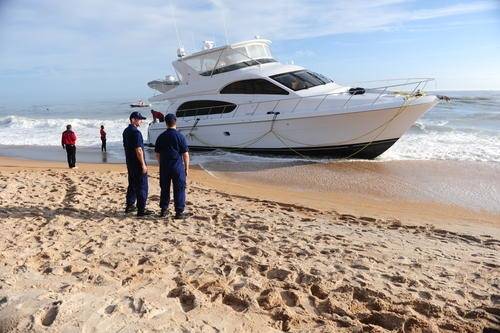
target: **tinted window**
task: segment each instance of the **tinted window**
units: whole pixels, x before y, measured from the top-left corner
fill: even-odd
[[[222,94],[254,94],[254,86],[252,82],[255,80],[244,80],[242,81],[238,81],[230,84],[223,88],[220,92]]]
[[[220,94],[263,94],[284,95],[288,95],[288,92],[283,89],[264,79],[255,79],[251,80],[245,80],[234,82],[228,85],[221,90]]]
[[[329,83],[334,82],[334,81],[327,77],[319,73],[312,72],[308,72],[311,73],[313,75],[314,75],[326,83]]]
[[[181,104],[177,110],[176,115],[178,117],[199,116],[204,115],[217,114],[228,113],[232,111],[236,108],[236,105],[232,103],[222,101],[204,100],[200,100],[196,101],[191,101]]]
[[[317,73],[311,72],[304,70],[292,72],[275,75],[270,77],[273,79],[291,89],[295,91],[310,88],[315,86],[322,85],[332,82],[331,80]]]

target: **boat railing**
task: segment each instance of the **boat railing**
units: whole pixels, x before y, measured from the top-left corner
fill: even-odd
[[[341,90],[343,91],[306,96],[259,101],[255,101],[237,104],[234,110],[226,112],[228,107],[234,107],[235,104],[229,103],[226,105],[220,105],[186,109],[182,109],[183,112],[195,113],[191,115],[182,117],[186,121],[195,121],[199,119],[233,118],[243,112],[248,116],[254,116],[264,104],[271,104],[268,108],[260,111],[266,114],[284,113],[281,106],[286,103],[289,108],[285,113],[291,113],[295,112],[299,105],[308,101],[314,100],[313,107],[313,111],[317,111],[327,98],[332,96],[349,95],[349,97],[341,107],[345,110],[349,108],[355,98],[365,94],[352,94],[347,90]],[[421,96],[423,91],[429,83],[435,81],[433,78],[417,78],[415,79],[395,79],[379,81],[365,81],[373,83],[387,81],[406,80],[406,82],[365,88],[365,92],[374,94],[373,99],[366,99],[364,105],[368,105],[372,106],[386,94],[399,95],[407,97],[416,97]],[[406,91],[400,89],[408,86],[412,87]]]

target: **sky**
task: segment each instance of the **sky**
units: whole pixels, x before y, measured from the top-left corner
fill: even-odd
[[[203,40],[213,40],[217,46],[258,37],[273,40],[273,56],[283,63],[294,63],[324,74],[344,85],[362,81],[412,77],[433,77],[437,82],[430,88],[442,90],[500,90],[500,0],[371,0],[255,0],[251,1],[207,0],[0,0],[0,102],[4,104],[20,103],[41,104],[93,101],[146,99],[154,94],[145,83],[174,73],[170,63],[176,59],[176,49],[180,43],[189,53],[201,50]]]

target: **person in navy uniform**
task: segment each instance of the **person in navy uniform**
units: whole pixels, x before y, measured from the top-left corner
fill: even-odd
[[[181,133],[176,130],[176,116],[170,113],[165,116],[165,120],[167,128],[157,139],[155,145],[155,149],[156,157],[159,163],[160,169],[160,184],[161,192],[160,199],[161,217],[166,217],[168,214],[168,207],[170,199],[170,185],[173,184],[173,193],[176,219],[181,219],[187,216],[184,211],[186,197],[185,193],[186,187],[186,178],[189,172],[189,156],[187,143],[185,138]]]
[[[143,139],[142,135],[138,128],[146,118],[138,112],[132,112],[129,118],[130,122],[129,126],[123,131],[123,143],[125,151],[126,160],[128,175],[128,185],[126,197],[126,207],[125,212],[128,213],[137,209],[137,216],[140,217],[153,214],[152,212],[145,209],[148,192],[148,178],[147,171],[148,171],[145,159]],[[135,203],[137,200],[137,207],[135,207]]]

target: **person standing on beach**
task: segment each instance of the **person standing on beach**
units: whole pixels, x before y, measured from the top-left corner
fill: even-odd
[[[123,142],[125,153],[128,175],[128,186],[126,196],[126,204],[125,213],[131,212],[137,209],[137,216],[140,217],[151,215],[152,211],[146,210],[146,203],[148,192],[148,182],[147,167],[145,159],[143,139],[142,134],[138,128],[146,118],[138,112],[132,112],[129,118],[130,122],[129,126],[123,131]],[[134,205],[137,200],[137,207]]]
[[[100,130],[101,146],[101,150],[102,152],[106,152],[106,133],[104,129],[104,125],[101,125]]]
[[[170,199],[170,184],[173,183],[173,192],[175,211],[175,219],[182,219],[187,216],[184,212],[186,196],[185,194],[186,186],[186,178],[189,172],[189,156],[187,143],[185,138],[181,133],[176,130],[176,116],[170,113],[165,116],[165,121],[167,126],[167,130],[160,134],[155,143],[155,149],[156,157],[159,163],[160,169],[160,186],[161,190],[160,199],[160,206],[161,210],[160,217],[166,217],[168,214],[168,207]]]
[[[77,138],[75,132],[72,131],[72,127],[69,123],[66,127],[66,132],[65,130],[62,134],[61,143],[64,150],[65,148],[67,155],[67,160],[69,168],[75,168],[76,166],[76,142]]]

